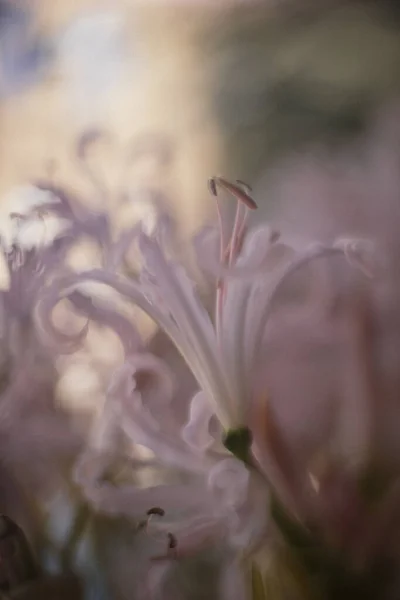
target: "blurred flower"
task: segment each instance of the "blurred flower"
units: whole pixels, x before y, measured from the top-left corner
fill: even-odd
[[[336,516],[325,520],[319,516],[325,501],[325,478],[341,459],[346,467],[338,472],[340,485],[346,480],[348,467],[362,474],[372,458],[370,441],[371,407],[359,351],[364,329],[351,301],[332,319],[332,311],[322,307],[317,320],[312,321],[321,299],[310,286],[297,285],[315,262],[325,266],[340,259],[350,273],[352,264],[359,267],[355,282],[369,273],[371,244],[358,240],[339,240],[330,245],[297,246],[281,242],[278,234],[263,226],[249,231],[246,225],[248,211],[256,207],[248,188],[241,182],[233,184],[220,177],[210,180],[210,189],[215,196],[220,188],[234,195],[239,202],[231,234],[219,210],[220,234],[209,228],[194,241],[201,268],[217,280],[213,320],[183,266],[173,258],[174,246],[169,220],[162,217],[151,233],[139,227],[108,251],[120,258],[135,241],[140,256],[139,267],[129,280],[115,272],[116,261],[105,262],[106,267],[61,277],[51,283],[38,306],[38,316],[44,337],[70,348],[82,338],[60,331],[52,321],[52,311],[61,298],[69,298],[79,311],[95,321],[107,316],[107,324],[113,328],[112,313],[127,355],[124,365],[115,372],[109,387],[104,411],[95,429],[92,444],[77,463],[76,478],[87,498],[99,512],[132,517],[141,529],[164,533],[164,550],[151,564],[165,566],[208,545],[220,547],[226,544],[255,559],[253,577],[259,568],[264,582],[266,562],[257,558],[268,539],[285,539],[293,547],[296,534],[308,538],[310,525],[325,539]],[[305,344],[311,326],[319,326],[322,341],[334,353],[348,347],[349,371],[355,377],[350,398],[325,403],[310,429],[302,420],[290,433],[281,427],[282,411],[268,395],[268,337],[277,332],[279,349],[279,322],[283,327],[283,336],[294,322],[300,324],[293,339],[283,338],[290,344]],[[176,345],[200,388],[188,405],[175,392],[174,372],[136,340],[130,348],[131,334],[113,305],[88,295],[83,283],[104,284],[135,303],[158,323]],[[153,458],[132,458],[133,474],[162,464],[170,483],[142,487],[106,482],[116,460],[124,454],[124,439],[151,450]],[[276,385],[291,378],[290,356],[278,356]],[[318,379],[318,368],[301,382],[313,386]],[[314,395],[312,387],[302,391],[291,388],[292,404],[297,393]],[[300,429],[307,437],[297,437],[298,446],[292,442]],[[327,425],[323,439],[318,428]],[[318,471],[325,460],[329,470]]]
[[[39,482],[46,483],[59,476],[62,457],[71,459],[80,446],[79,438],[73,432],[65,415],[59,412],[55,404],[54,391],[56,376],[53,358],[38,337],[33,318],[39,294],[56,270],[60,269],[67,249],[71,242],[70,229],[63,229],[45,244],[41,244],[40,234],[29,239],[24,233],[35,223],[45,230],[45,214],[54,206],[58,210],[56,200],[48,193],[32,187],[31,195],[35,193],[37,202],[25,212],[11,213],[8,237],[2,236],[0,245],[7,270],[8,280],[7,287],[0,292],[1,312],[2,317],[1,326],[2,377],[3,381],[0,400],[0,426],[2,433],[1,459],[8,467],[16,470],[26,487],[35,482],[37,492],[40,488]]]

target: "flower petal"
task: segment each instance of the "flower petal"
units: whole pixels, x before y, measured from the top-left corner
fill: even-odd
[[[151,450],[166,464],[170,464],[190,471],[201,470],[205,467],[203,461],[194,452],[190,452],[180,435],[180,419],[175,417],[173,410],[173,398],[174,384],[169,371],[162,361],[156,357],[148,354],[139,354],[131,357],[114,375],[109,388],[107,401],[119,415],[121,430],[135,443],[142,444]],[[140,386],[144,379],[144,387]]]
[[[111,328],[116,332],[124,347],[125,355],[131,354],[133,351],[137,351],[142,345],[142,341],[137,330],[129,320],[119,313],[111,306],[104,305],[98,300],[93,300],[86,295],[78,291],[73,291],[68,298],[75,308],[86,315],[90,319],[101,325]]]
[[[141,236],[140,245],[146,264],[146,269],[162,292],[168,309],[182,336],[185,341],[183,354],[200,385],[208,395],[218,416],[223,424],[228,426],[232,420],[230,393],[224,371],[221,367],[216,341],[214,329],[208,314],[194,290],[193,284],[187,276],[182,267],[172,264],[167,260],[158,244],[148,236]]]
[[[204,393],[200,391],[193,398],[190,405],[190,416],[187,424],[182,431],[182,437],[189,447],[201,453],[204,453],[219,441],[222,449],[221,439],[222,441],[222,431],[219,431],[220,436],[217,441],[210,429],[211,420],[215,419],[215,415]]]
[[[209,473],[208,482],[211,494],[215,501],[216,515],[223,519],[229,531],[231,542],[241,547],[245,547],[264,535],[267,521],[269,498],[265,482],[260,479],[258,475],[249,471],[241,461],[229,458],[218,462]]]
[[[168,514],[182,514],[182,511],[203,511],[205,507],[211,505],[208,497],[206,488],[202,482],[193,481],[186,485],[161,485],[144,488],[132,485],[115,486],[104,481],[105,470],[109,468],[109,457],[96,453],[86,453],[77,463],[74,473],[74,479],[81,488],[86,498],[97,511],[112,515],[121,515],[138,520],[143,520],[148,510],[155,506],[160,506]]]
[[[225,567],[222,572],[221,577],[220,584],[221,600],[249,600],[249,591],[243,567],[237,560],[231,560]]]
[[[208,483],[211,492],[221,504],[221,506],[234,508],[244,503],[247,497],[250,477],[248,469],[239,461],[233,458],[227,458],[218,462],[210,471],[208,477]]]

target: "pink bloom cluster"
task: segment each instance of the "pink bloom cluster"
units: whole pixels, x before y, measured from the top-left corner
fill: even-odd
[[[318,557],[325,557],[324,548],[338,557],[339,568],[346,572],[343,594],[364,584],[365,574],[379,572],[384,545],[388,565],[397,551],[397,503],[399,486],[397,462],[388,459],[384,449],[397,442],[388,435],[394,415],[387,392],[388,411],[377,411],[387,374],[376,372],[380,344],[379,319],[390,310],[390,275],[377,240],[340,239],[328,244],[297,244],[264,225],[248,228],[248,213],[257,207],[246,184],[217,177],[210,179],[210,189],[218,204],[219,228],[208,228],[195,238],[193,246],[199,266],[209,284],[207,293],[195,284],[169,218],[162,214],[151,233],[139,224],[115,242],[103,234],[103,267],[79,273],[65,271],[45,286],[36,309],[42,337],[55,348],[69,351],[79,346],[88,328],[71,336],[56,326],[51,317],[58,301],[68,299],[76,312],[117,332],[125,352],[125,361],[110,380],[105,406],[89,444],[76,463],[75,478],[89,504],[102,514],[127,516],[137,524],[137,529],[157,538],[161,549],[149,562],[149,590],[179,561],[206,548],[225,548],[227,555],[236,557],[228,566],[244,576],[244,584],[235,586],[236,597],[243,597],[251,570],[238,568],[239,558],[247,566],[266,550],[286,543],[306,566],[294,540],[300,535]],[[117,296],[136,305],[154,320],[174,344],[185,364],[172,369],[143,342],[130,320],[120,311]],[[219,205],[221,192],[233,195],[238,204],[233,224],[225,222]],[[131,465],[132,483],[117,484],[109,478],[121,458]],[[183,398],[178,386],[186,370],[190,371],[197,389],[191,397]],[[92,290],[94,284],[111,288],[115,299],[105,301]],[[164,473],[147,483],[139,475],[148,469]],[[376,485],[375,479],[383,485],[373,502],[366,490]],[[127,276],[122,272],[134,250],[135,261]],[[146,458],[134,448],[147,448]],[[269,571],[261,562],[262,579]],[[96,226],[89,233],[96,238]]]
[[[10,348],[16,369],[2,396],[2,424],[13,432],[17,421],[27,434],[14,446],[10,438],[2,455],[12,458],[28,454],[47,466],[66,450],[75,457],[74,479],[92,510],[110,517],[126,517],[134,523],[138,534],[154,541],[157,551],[148,558],[143,595],[162,597],[163,583],[176,565],[203,550],[219,550],[225,559],[221,598],[267,597],[273,558],[287,550],[309,586],[323,598],[352,597],[390,598],[398,596],[399,522],[398,359],[399,333],[397,277],[392,245],[382,236],[382,223],[365,238],[348,238],[310,244],[283,235],[264,224],[249,226],[249,214],[257,208],[248,185],[214,176],[208,184],[218,206],[218,227],[208,227],[195,238],[189,251],[177,237],[171,219],[160,210],[154,229],[139,223],[115,240],[107,215],[89,213],[61,189],[43,183],[37,186],[52,197],[40,207],[41,214],[49,211],[62,219],[65,225],[50,246],[27,251],[16,245],[6,251],[11,276],[9,289],[3,294],[5,347]],[[72,431],[42,391],[37,357],[50,350],[56,355],[79,348],[93,322],[113,330],[121,341],[125,358],[109,382],[106,401],[88,443],[74,445]],[[122,307],[122,300],[136,306],[153,319],[172,344],[163,358],[144,340]],[[101,267],[76,273],[63,261],[69,248],[83,237],[91,237],[101,248]],[[53,312],[60,301],[68,301],[72,311],[88,319],[81,332],[70,334],[53,321]],[[224,217],[220,205],[222,195],[233,196],[238,206],[232,223]],[[193,250],[205,285],[196,284],[190,268]],[[118,477],[121,466],[130,468],[128,480]],[[107,297],[95,291],[96,286],[109,288]],[[289,598],[309,597],[298,589]]]

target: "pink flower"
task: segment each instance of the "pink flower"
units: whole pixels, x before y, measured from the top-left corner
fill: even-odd
[[[292,519],[307,520],[317,496],[310,475],[310,460],[318,450],[330,453],[329,444],[336,443],[333,423],[343,411],[326,401],[308,436],[305,421],[288,433],[282,425],[282,410],[269,396],[266,373],[274,381],[268,362],[268,345],[271,341],[271,365],[277,360],[277,395],[284,379],[291,380],[290,355],[279,357],[279,330],[293,332],[294,362],[314,323],[314,314],[320,300],[308,286],[298,289],[305,272],[315,264],[341,261],[352,273],[351,262],[367,272],[368,244],[342,241],[333,244],[296,247],[280,241],[279,235],[263,225],[248,231],[247,213],[256,206],[246,185],[215,178],[209,182],[213,195],[222,189],[238,199],[237,213],[229,236],[223,218],[219,235],[209,228],[194,241],[201,268],[216,280],[215,307],[212,317],[182,263],[172,258],[175,246],[168,220],[161,219],[153,234],[137,228],[128,240],[135,242],[141,258],[137,273],[130,279],[115,272],[115,266],[65,276],[53,282],[41,299],[38,314],[43,335],[68,345],[76,339],[57,329],[51,319],[52,310],[61,298],[69,298],[79,310],[94,320],[114,314],[126,352],[126,360],[111,381],[105,406],[90,447],[77,463],[76,478],[88,500],[101,512],[131,516],[145,529],[164,534],[164,549],[159,558],[172,558],[195,552],[205,544],[219,544],[223,540],[232,547],[254,551],[275,528],[270,515],[277,498]],[[174,391],[179,372],[171,372],[161,360],[135,341],[136,349],[128,346],[129,335],[115,306],[82,293],[82,283],[104,283],[142,309],[157,322],[174,343],[197,382],[198,392],[186,403]],[[133,473],[160,466],[176,481],[142,487],[135,485],[116,486],[106,482],[105,474],[122,452],[124,439],[148,448],[154,458],[132,460]],[[358,409],[359,395],[344,413],[348,418],[339,431],[346,436],[335,445],[345,456],[356,455],[358,464],[369,459],[369,411],[362,408],[365,418],[359,423],[352,412]],[[346,329],[340,320],[327,320],[322,306],[314,348],[326,346],[330,352],[341,352]],[[290,389],[295,403],[297,394],[314,396],[314,389]],[[316,369],[299,382],[313,385]],[[122,246],[111,245],[108,250],[112,253]],[[324,438],[317,427],[326,425]],[[281,365],[286,365],[288,373],[282,373]]]

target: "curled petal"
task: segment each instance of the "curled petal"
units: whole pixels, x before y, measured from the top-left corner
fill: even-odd
[[[142,346],[142,341],[138,332],[131,322],[125,317],[114,310],[112,306],[102,305],[100,301],[95,301],[78,291],[74,291],[68,298],[75,308],[86,315],[90,319],[115,331],[122,343],[126,355],[130,354]]]
[[[42,301],[46,303],[47,307],[47,312],[42,310],[41,315],[46,322],[46,316],[48,316],[59,302],[84,284],[89,283],[94,283],[103,284],[111,288],[121,295],[129,299],[145,312],[151,318],[160,325],[176,344],[180,349],[179,337],[177,340],[177,332],[176,327],[168,317],[155,305],[150,302],[146,297],[145,291],[139,282],[132,280],[126,280],[117,274],[100,269],[92,269],[86,272],[70,274],[58,279],[51,284],[42,295]]]
[[[47,295],[43,295],[36,308],[35,318],[38,327],[39,333],[45,340],[47,344],[58,351],[65,353],[72,353],[80,348],[87,335],[89,328],[89,323],[88,321],[78,333],[66,333],[58,328],[52,319],[52,314],[55,306],[60,300],[57,290],[52,289]]]
[[[210,430],[210,422],[215,416],[208,400],[203,392],[198,392],[191,401],[189,421],[182,431],[182,439],[192,448],[203,453],[212,447],[216,441]],[[221,438],[222,440],[222,432],[220,432]]]
[[[221,521],[203,516],[190,519],[182,523],[182,519],[176,522],[176,527],[167,525],[173,533],[173,537],[177,546],[172,550],[168,548],[153,557],[150,562],[146,588],[151,595],[151,600],[160,600],[173,598],[176,600],[191,597],[187,584],[183,586],[179,585],[183,574],[186,580],[191,575],[187,571],[187,563],[185,559],[197,554],[206,548],[214,548],[223,538],[225,531]],[[191,578],[191,582],[196,585],[196,581]],[[173,580],[168,579],[171,573]],[[207,583],[207,592],[210,585]],[[160,522],[160,529],[163,523]]]
[[[262,308],[254,322],[257,328],[254,335],[254,342],[251,344],[252,348],[247,357],[247,363],[248,369],[253,362],[260,351],[264,334],[268,320],[274,307],[274,302],[282,288],[283,284],[293,275],[310,262],[316,260],[336,255],[343,255],[343,249],[334,246],[319,244],[314,244],[304,251],[300,252],[288,263],[278,270],[275,280],[268,291],[268,294],[263,303]]]
[[[195,518],[187,523],[182,525],[176,530],[176,534],[178,545],[178,554],[183,555],[188,555],[199,550],[206,545],[213,544],[221,539],[224,531],[223,523],[220,519],[205,516],[207,512],[207,508],[211,504],[206,496],[202,511],[203,516]]]
[[[91,451],[100,455],[107,455],[107,453],[111,456],[118,453],[121,447],[122,437],[119,416],[112,405],[106,402],[103,407],[103,410],[94,422],[90,437],[90,443]]]
[[[109,393],[115,395],[119,391],[118,386],[122,385],[126,386],[124,390],[120,390],[122,395],[133,393],[138,393],[142,395],[143,400],[157,405],[157,419],[160,415],[160,408],[168,406],[173,396],[175,388],[175,383],[171,372],[165,364],[157,357],[149,353],[132,354],[123,367],[114,376],[109,388]]]
[[[347,239],[341,238],[336,241],[334,245],[338,248],[343,250],[344,254],[350,265],[351,265],[361,270],[367,277],[372,278],[373,276],[373,259],[375,252],[375,246],[371,240],[357,239]]]
[[[42,214],[48,212],[70,223],[70,228],[66,229],[62,232],[62,237],[71,239],[75,241],[78,235],[87,235],[97,240],[100,244],[108,246],[110,243],[110,229],[109,218],[106,213],[91,210],[86,207],[75,197],[69,192],[67,192],[62,188],[46,181],[39,181],[35,183],[39,189],[50,193],[57,201],[49,202],[39,207]]]
[[[113,245],[108,254],[106,258],[106,268],[110,270],[116,270],[121,267],[121,266],[124,261],[126,254],[133,243],[137,238],[141,230],[140,225],[136,225],[127,231],[125,231],[121,234],[117,243]]]
[[[94,282],[104,284],[114,288],[117,292],[130,298],[152,318],[157,322],[174,338],[174,329],[162,313],[158,312],[157,307],[151,306],[144,296],[139,284],[135,282],[122,280],[118,275],[99,269],[94,269],[84,273],[66,275],[56,280],[42,292],[36,311],[36,319],[39,330],[47,339],[48,343],[55,347],[61,345],[64,351],[72,351],[81,344],[87,332],[87,326],[78,334],[66,334],[58,330],[52,320],[52,314],[57,304],[74,293],[83,283]]]
[[[90,490],[98,488],[103,480],[105,474],[110,467],[114,456],[107,451],[93,450],[85,452],[78,460],[74,468],[73,477],[76,484],[85,490],[87,490],[90,496]]]
[[[202,497],[204,503],[199,515],[187,518],[181,518],[171,521],[168,520],[168,514],[166,511],[166,518],[159,521],[155,527],[159,531],[172,532],[175,542],[174,557],[180,559],[197,553],[202,549],[208,546],[212,547],[221,542],[227,530],[223,520],[218,516],[213,516],[212,511],[213,507],[207,494]],[[171,559],[171,552],[166,552],[165,554],[155,558],[156,560]]]
[[[223,507],[230,507],[234,508],[244,503],[247,497],[250,477],[249,472],[242,462],[232,458],[227,458],[218,462],[211,470],[208,477],[208,484],[211,492]]]
[[[142,235],[141,240],[142,249],[146,254],[146,260],[149,264],[153,277],[163,294],[169,313],[148,297],[148,289],[144,284],[134,280],[127,280],[114,273],[99,269],[94,269],[83,273],[66,276],[50,285],[43,296],[39,310],[41,326],[45,333],[56,338],[56,343],[60,343],[61,338],[51,322],[51,313],[58,302],[69,295],[84,283],[95,282],[108,285],[120,294],[130,299],[161,326],[174,343],[189,365],[200,386],[206,391],[221,421],[229,426],[232,416],[229,412],[230,403],[229,399],[230,395],[225,375],[219,366],[220,358],[215,340],[215,332],[208,314],[196,294],[192,284],[182,268],[175,267],[167,261],[157,243]],[[64,343],[68,344],[68,340],[64,338]],[[71,340],[72,347],[75,340]]]
[[[97,129],[92,129],[83,133],[78,141],[76,149],[76,154],[80,160],[85,160],[87,156],[88,149],[95,144],[102,140],[106,141],[110,141],[109,135],[104,131]]]
[[[241,461],[229,458],[218,462],[209,473],[208,483],[212,496],[215,500],[216,512],[224,521],[229,530],[231,542],[239,547],[245,547],[264,535],[267,521],[269,496],[264,481],[260,481],[259,476],[249,471]]]
[[[110,465],[106,457],[87,456],[81,458],[75,469],[74,478],[82,490],[86,498],[97,511],[112,515],[119,515],[141,521],[149,508],[156,506],[162,507],[166,514],[179,515],[183,509],[190,511],[203,511],[205,507],[210,506],[210,502],[203,484],[194,482],[187,485],[163,485],[141,488],[134,485],[115,486],[104,481],[104,472]]]
[[[141,444],[152,450],[166,464],[171,464],[177,467],[191,471],[202,470],[205,465],[195,453],[190,452],[180,435],[181,422],[178,415],[174,414],[174,405],[171,401],[175,384],[168,369],[160,359],[151,355],[144,354],[131,357],[114,375],[108,391],[107,403],[111,403],[119,415],[122,430],[133,442]]]
[[[43,204],[39,207],[42,213],[47,211],[56,215],[69,221],[75,221],[75,213],[73,207],[78,204],[78,200],[72,196],[70,192],[67,193],[64,189],[51,183],[50,181],[39,180],[35,182],[35,187],[41,191],[49,193],[54,200],[45,204]]]

